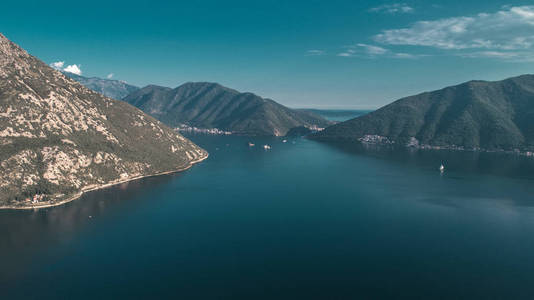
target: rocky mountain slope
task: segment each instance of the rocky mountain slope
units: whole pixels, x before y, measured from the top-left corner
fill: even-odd
[[[458,85],[401,99],[369,114],[332,126],[310,138],[323,140],[357,140],[374,143],[394,143],[419,147],[437,147],[496,150],[517,150],[526,151],[534,148],[534,75],[524,75],[496,82],[472,81]]]
[[[290,109],[269,99],[265,99],[251,93],[241,93],[215,83],[199,82],[184,84],[174,89],[152,85],[143,88],[127,96],[124,100],[172,127],[177,127],[183,124],[199,128],[216,128],[238,134],[249,135],[283,136],[292,128],[302,126],[313,128],[318,127],[323,128],[332,123],[315,114],[309,112]]]
[[[183,170],[208,156],[206,152],[168,127],[125,102],[110,99],[90,90],[35,58],[0,34],[0,208],[23,208],[53,205],[74,199],[84,191],[145,176]]]
[[[71,78],[80,83],[86,87],[92,90],[114,99],[120,100],[128,95],[133,92],[139,90],[139,87],[128,84],[126,82],[118,80],[104,79],[96,77],[87,77],[78,75],[68,72],[61,72],[65,75]]]

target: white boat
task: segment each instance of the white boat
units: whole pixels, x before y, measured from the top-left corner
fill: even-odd
[[[281,142],[286,143],[288,141],[285,139]]]
[[[266,150],[270,150],[271,148],[271,146],[269,145],[265,145],[262,147]]]
[[[256,145],[253,143],[249,142],[248,145],[249,147],[253,147]]]
[[[445,167],[444,166],[442,163],[439,169],[441,171],[439,172],[444,172]]]

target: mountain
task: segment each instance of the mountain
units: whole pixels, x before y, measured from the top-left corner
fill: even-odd
[[[127,96],[123,100],[137,107],[168,125],[172,127],[178,127],[183,124],[199,128],[216,128],[238,134],[249,135],[283,136],[292,128],[302,126],[311,127],[326,127],[332,123],[315,114],[309,112],[293,110],[277,103],[272,100],[263,98],[251,93],[242,93],[215,83],[199,82],[190,82],[182,85],[174,89],[152,85],[147,86]]]
[[[80,83],[86,87],[92,90],[114,99],[121,100],[129,94],[135,91],[139,90],[139,87],[127,84],[126,82],[117,80],[105,79],[100,78],[96,77],[86,77],[63,71],[62,73]]]
[[[494,82],[480,81],[471,81],[459,85],[400,99],[384,107],[366,115],[337,124],[310,137],[321,140],[360,140],[366,142],[382,142],[413,145],[419,147],[440,147],[495,150],[526,150],[534,148],[534,75],[525,75]]]
[[[0,208],[17,208],[40,207],[59,204],[79,197],[82,192],[141,177],[183,170],[208,156],[205,151],[153,118],[124,102],[108,98],[88,89],[32,56],[0,34]]]

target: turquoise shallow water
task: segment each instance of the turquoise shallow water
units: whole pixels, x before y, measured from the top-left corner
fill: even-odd
[[[0,282],[3,298],[66,299],[125,298],[238,299],[264,299],[445,298],[531,298],[534,293],[534,159],[499,154],[437,151],[397,151],[318,143],[303,139],[290,140],[284,144],[280,139],[212,136],[193,136],[194,140],[210,152],[210,159],[181,174],[149,178],[88,194],[81,199],[62,206],[34,211],[0,211]],[[246,146],[249,141],[273,146],[271,151]],[[447,171],[442,176],[437,169],[443,161]]]

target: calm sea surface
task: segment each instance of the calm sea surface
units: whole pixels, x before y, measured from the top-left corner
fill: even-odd
[[[0,211],[0,299],[107,299],[112,298],[179,299],[275,299],[472,298],[534,299],[534,159],[498,154],[439,151],[396,151],[319,143],[303,139],[292,139],[283,144],[282,139],[210,136],[192,136],[193,140],[210,152],[209,159],[181,174],[149,178],[87,194],[81,199],[59,207],[30,211]],[[437,170],[442,161],[447,168],[443,175]],[[257,146],[271,144],[272,150],[266,151]],[[248,148],[248,141],[256,143],[256,147]]]
[[[372,111],[370,110],[353,110],[327,109],[308,109],[308,110],[321,116],[332,121],[336,121],[339,122],[344,121],[364,115]]]

